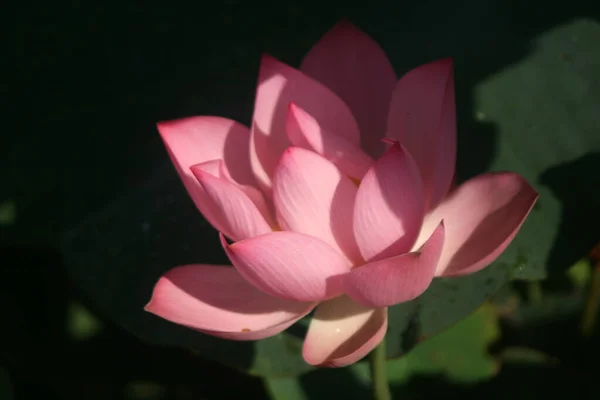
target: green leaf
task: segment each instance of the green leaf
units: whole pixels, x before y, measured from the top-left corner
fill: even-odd
[[[498,363],[488,352],[488,347],[500,337],[500,332],[496,313],[494,308],[489,304],[485,304],[476,312],[447,330],[419,344],[404,357],[389,362],[389,378],[395,382],[403,382],[414,376],[423,374],[432,375],[441,374],[446,378],[452,381],[462,383],[471,383],[492,377],[498,370]]]
[[[392,385],[404,385],[413,377],[425,375],[441,375],[448,380],[458,383],[472,383],[487,379],[495,375],[498,370],[498,363],[489,353],[489,346],[500,338],[500,329],[495,308],[487,302],[475,312],[450,328],[419,344],[401,358],[389,360],[387,364],[388,378]],[[368,383],[369,373],[366,362],[352,367],[363,382]]]
[[[520,173],[537,187],[540,194],[539,204],[532,212],[513,245],[502,255],[501,260],[510,263],[522,258],[527,267],[515,271],[518,278],[534,280],[542,278],[547,274],[562,274],[565,270],[589,251],[597,239],[597,227],[600,222],[600,197],[598,193],[600,186],[600,139],[597,109],[598,105],[600,58],[596,50],[600,35],[600,24],[595,20],[577,19],[538,36],[532,43],[533,51],[520,62],[510,66],[498,74],[491,76],[476,87],[477,112],[485,114],[485,120],[498,126],[499,131],[496,155],[490,168],[496,170],[507,169]]]
[[[269,377],[264,379],[266,390],[268,391],[269,395],[272,400],[306,400],[308,399],[305,394],[300,382],[297,378],[275,378]]]
[[[393,358],[401,356],[421,341],[429,338],[443,331],[474,312],[484,301],[490,297],[503,285],[511,279],[512,267],[498,263],[475,274],[458,278],[437,278],[422,296],[411,302],[398,305],[389,308],[389,324],[388,333],[386,337],[388,357]]]
[[[585,287],[590,280],[592,275],[592,268],[590,260],[586,258],[583,258],[577,262],[566,271],[568,277],[572,284],[577,287]]]

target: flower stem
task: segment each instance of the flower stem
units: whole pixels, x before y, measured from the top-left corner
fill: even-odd
[[[590,251],[589,256],[592,263],[592,276],[589,291],[586,299],[580,327],[582,336],[585,337],[589,337],[593,334],[596,322],[596,318],[598,313],[598,303],[600,299],[600,242]]]
[[[581,336],[588,337],[592,336],[595,327],[598,308],[598,303],[600,299],[600,262],[593,266],[592,278],[588,294],[585,303],[584,311],[581,322]]]
[[[527,289],[528,293],[528,300],[530,304],[538,304],[542,301],[543,297],[543,293],[542,286],[540,282],[541,281],[533,281],[528,283]]]
[[[370,354],[369,362],[371,371],[373,396],[373,400],[390,400],[392,399],[387,379],[386,368],[386,358],[385,337],[382,341]]]

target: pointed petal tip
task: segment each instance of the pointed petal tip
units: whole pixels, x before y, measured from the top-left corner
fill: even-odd
[[[277,58],[269,53],[263,52],[260,57],[260,64],[261,68],[269,68],[275,65],[278,66],[286,66],[287,68],[287,65]]]
[[[173,133],[177,132],[177,128],[184,126],[187,124],[192,124],[203,119],[210,120],[226,120],[222,117],[210,116],[188,116],[186,117],[178,118],[159,121],[155,123],[156,126],[161,136],[166,137]]]
[[[156,122],[156,127],[158,131],[159,134],[165,143],[168,143],[168,138],[177,130],[173,129],[178,123],[178,119],[174,119],[172,120],[168,120]]]
[[[301,111],[301,108],[296,105],[293,101],[289,103],[288,108],[288,112],[291,112],[295,114],[297,112]]]
[[[310,150],[307,150],[300,147],[294,146],[288,146],[283,152],[278,163],[279,164],[287,162],[290,158],[294,158],[300,156],[305,152],[312,153]]]
[[[197,164],[193,165],[189,168],[192,173],[201,185],[204,178],[207,173],[201,168],[201,164]]]
[[[144,305],[143,310],[152,314],[158,316],[162,318],[164,313],[163,314],[164,305],[162,299],[162,293],[168,290],[169,282],[167,277],[166,279],[166,275],[170,274],[172,270],[169,271],[158,279],[153,288],[150,300]],[[181,267],[177,267],[176,269]]]

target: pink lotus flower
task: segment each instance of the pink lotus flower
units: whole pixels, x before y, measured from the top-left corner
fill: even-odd
[[[458,276],[476,272],[493,262],[513,239],[539,195],[523,178],[511,172],[482,174],[454,189],[456,146],[455,108],[452,63],[448,58],[412,69],[399,82],[383,50],[369,37],[347,22],[340,22],[308,52],[299,71],[268,56],[262,57],[251,129],[229,119],[207,116],[193,117],[157,124],[167,149],[191,197],[204,217],[221,233],[221,243],[234,267],[202,264],[183,265],[166,273],[158,282],[147,310],[168,320],[218,337],[236,340],[256,340],[278,334],[315,309],[303,346],[303,358],[312,365],[343,366],[361,359],[383,339],[387,328],[387,307],[416,298],[426,290],[435,276]]]

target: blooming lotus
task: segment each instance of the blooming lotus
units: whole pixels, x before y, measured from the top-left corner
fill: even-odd
[[[253,117],[250,129],[235,121],[215,116],[200,116],[159,123],[158,128],[175,167],[197,208],[220,234],[221,244],[233,266],[190,264],[171,269],[157,283],[147,310],[165,319],[214,336],[236,340],[259,340],[279,333],[314,310],[303,346],[303,358],[312,365],[343,366],[361,359],[383,339],[387,328],[387,307],[414,299],[424,292],[435,277],[450,277],[475,273],[493,262],[514,238],[539,195],[521,176],[510,172],[482,174],[455,187],[456,127],[452,60],[444,59],[420,66],[398,79],[384,52],[371,38],[347,22],[341,22],[326,34],[308,53],[297,70],[265,54],[261,61]]]

